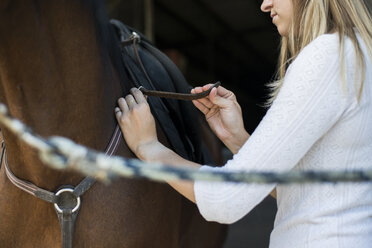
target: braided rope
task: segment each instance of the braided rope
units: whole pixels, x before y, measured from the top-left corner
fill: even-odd
[[[41,160],[46,164],[56,169],[73,169],[86,175],[94,177],[105,182],[109,182],[118,177],[139,178],[146,178],[157,181],[184,180],[199,180],[203,181],[253,183],[263,184],[276,183],[280,184],[299,183],[316,183],[357,182],[372,182],[372,170],[338,171],[293,171],[280,173],[251,171],[217,172],[201,171],[184,167],[177,167],[159,164],[148,164],[136,159],[129,159],[121,157],[109,157],[101,153],[77,144],[70,140],[62,137],[53,137],[46,139],[32,133],[31,129],[18,120],[11,117],[8,112],[7,108],[4,104],[0,104],[0,123],[11,131],[23,141],[38,151]]]

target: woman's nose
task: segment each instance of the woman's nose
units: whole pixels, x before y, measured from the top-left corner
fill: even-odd
[[[261,10],[264,12],[270,12],[273,6],[273,0],[263,0],[261,7]]]

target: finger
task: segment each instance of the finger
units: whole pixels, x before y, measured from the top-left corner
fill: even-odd
[[[120,119],[123,113],[122,112],[120,108],[118,107],[116,107],[114,111],[115,111],[115,115],[118,121]]]
[[[197,100],[206,107],[210,109],[211,108],[213,107],[213,103],[210,101],[208,97],[203,98]],[[203,87],[197,87],[192,90],[193,95],[194,94],[196,94],[204,92]]]
[[[121,111],[125,113],[126,112],[130,109],[129,108],[125,99],[124,98],[120,98],[118,101],[118,105]]]
[[[206,85],[205,85],[202,87],[204,92],[205,91],[206,91],[210,89],[213,85],[214,84],[208,84]]]
[[[195,94],[200,93],[204,91],[202,87],[194,87],[196,88],[192,89],[192,93]]]
[[[209,97],[206,97],[201,99],[195,100],[202,104],[206,107],[210,109],[214,106],[213,102],[210,101]]]
[[[216,97],[219,97],[217,96],[218,94],[218,90],[216,89],[212,89],[209,95],[210,101],[214,103],[216,103]]]
[[[198,108],[205,116],[210,110],[210,109],[198,101],[197,100],[193,100],[195,101],[192,101],[196,108]]]
[[[132,88],[130,91],[137,103],[142,103],[147,102],[145,97],[141,91],[136,88]]]
[[[126,96],[125,99],[126,102],[129,108],[129,109],[133,109],[133,108],[137,103],[134,97],[132,97],[134,96],[130,94]]]
[[[233,93],[225,88],[221,86],[220,85],[217,89],[217,92],[219,96],[222,96],[233,95]]]
[[[229,99],[228,96],[230,95],[226,95],[220,96],[218,93],[218,89],[214,88],[215,89],[212,89],[209,95],[209,97],[212,103],[218,106],[218,107],[225,108],[231,105],[232,99]]]

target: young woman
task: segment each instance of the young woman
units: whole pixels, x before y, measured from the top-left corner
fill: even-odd
[[[263,0],[262,11],[269,13],[282,38],[282,44],[277,81],[271,85],[273,88],[269,111],[251,137],[244,128],[240,107],[233,93],[222,87],[212,90],[209,97],[194,102],[195,106],[204,114],[214,132],[235,155],[223,168],[215,168],[199,165],[181,158],[158,142],[153,118],[145,98],[139,90],[132,88],[131,95],[118,100],[119,108],[114,110],[128,145],[139,158],[148,162],[158,162],[175,165],[186,165],[204,170],[216,171],[253,170],[281,172],[291,170],[339,170],[372,169],[372,23],[371,16],[363,0]],[[370,247],[372,242],[372,184],[307,184],[286,186],[199,182],[188,182],[170,181],[169,184],[186,197],[196,203],[201,213],[207,220],[225,223],[233,223],[248,213],[276,187],[277,191],[278,210],[273,231],[271,235],[270,247]],[[193,89],[194,94],[209,89],[207,85]]]

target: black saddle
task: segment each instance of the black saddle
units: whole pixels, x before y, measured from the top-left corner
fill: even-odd
[[[129,27],[117,20],[110,20],[116,31],[121,46],[122,60],[127,76],[133,85],[137,87],[143,86],[147,89],[161,91],[184,93],[190,93],[191,87],[175,64],[163,53],[154,46],[144,35],[130,27]],[[198,119],[200,116],[194,106],[189,102],[171,99],[162,99],[158,97],[149,97],[148,100],[153,113],[165,134],[173,150],[178,154],[186,159],[205,164],[214,164],[212,157],[203,146],[200,133],[200,126]],[[122,81],[122,89],[128,88]]]

